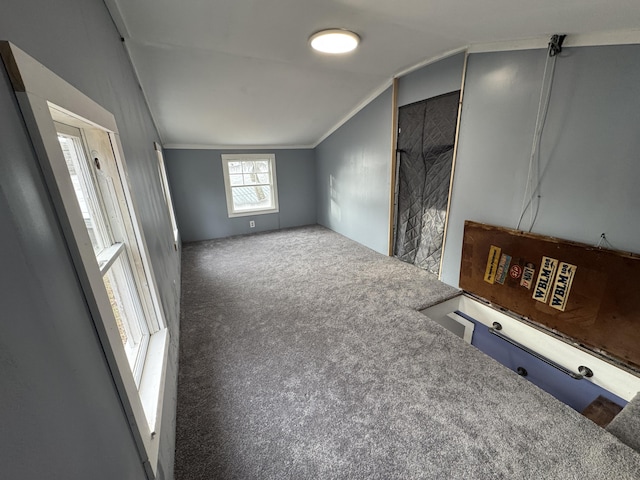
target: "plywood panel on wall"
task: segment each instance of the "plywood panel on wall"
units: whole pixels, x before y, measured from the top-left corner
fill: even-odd
[[[585,346],[600,351],[637,369],[640,367],[640,310],[637,296],[640,291],[640,255],[613,251],[577,243],[474,222],[465,221],[460,280],[461,288],[527,318],[536,323],[565,335]],[[531,281],[522,280],[530,273]]]

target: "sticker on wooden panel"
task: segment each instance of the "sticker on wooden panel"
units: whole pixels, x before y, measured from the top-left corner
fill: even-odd
[[[558,261],[559,260],[544,256],[542,259],[540,271],[534,288],[533,299],[534,299],[543,303],[547,303],[553,280],[555,276],[558,265]]]
[[[640,253],[618,252],[565,240],[499,227],[466,221],[460,272],[460,288],[498,306],[528,319],[541,327],[565,336],[572,341],[640,372]],[[495,279],[503,253],[512,256],[503,286]]]
[[[495,283],[496,273],[497,271],[501,253],[501,248],[493,245],[491,245],[488,257],[484,278],[484,281],[493,284]]]
[[[495,278],[495,282],[500,283],[502,286],[505,282],[511,261],[512,257],[504,253],[503,253],[500,258]]]
[[[568,263],[561,262],[558,268],[558,272],[552,291],[552,295],[550,305],[551,307],[561,311],[565,311],[566,306],[577,267]]]
[[[521,278],[523,271],[523,267],[519,264],[513,264],[509,270],[509,275],[512,279],[517,280]]]
[[[520,286],[524,287],[530,290],[532,286],[535,273],[535,266],[531,263],[527,263],[523,270],[522,277],[521,276]]]

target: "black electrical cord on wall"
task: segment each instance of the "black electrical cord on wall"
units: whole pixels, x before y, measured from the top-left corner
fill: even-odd
[[[523,195],[521,212],[515,229],[519,230],[527,210],[530,210],[530,222],[528,231],[531,232],[535,223],[539,211],[540,199],[538,192],[541,181],[539,170],[540,170],[540,145],[549,107],[554,76],[556,59],[558,55],[562,50],[562,44],[566,36],[556,34],[551,37],[548,47],[544,70],[532,147],[530,157],[526,188]]]

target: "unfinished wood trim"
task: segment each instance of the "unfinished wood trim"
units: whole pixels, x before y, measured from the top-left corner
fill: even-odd
[[[97,128],[117,133],[117,126],[115,122],[115,118],[111,113],[85,94],[73,87],[73,94],[69,94],[69,88],[70,84],[19,48],[9,42],[0,42],[0,53],[6,62],[8,57],[10,63],[7,68],[16,93],[28,93],[40,98],[44,98],[48,108],[53,108],[80,121],[84,125],[88,124]]]
[[[581,414],[595,423],[602,428],[606,428],[609,423],[614,419],[616,415],[622,411],[623,407],[617,404],[604,396],[600,395],[583,410]]]
[[[444,224],[443,241],[439,268],[438,273],[438,279],[442,279],[442,269],[448,231],[449,219],[453,189],[454,178],[458,149],[459,137],[461,122],[462,110],[466,77],[467,65],[469,53],[465,52],[462,75],[457,120],[453,154],[448,198]]]
[[[25,92],[26,90],[22,77],[12,50],[12,45],[7,41],[0,41],[0,55],[3,60],[9,77],[15,92]]]
[[[395,213],[395,199],[396,177],[397,160],[396,158],[398,134],[398,79],[397,77],[393,79],[392,88],[392,126],[391,149],[391,162],[389,215],[389,227],[388,250],[388,255],[393,256],[394,233]]]

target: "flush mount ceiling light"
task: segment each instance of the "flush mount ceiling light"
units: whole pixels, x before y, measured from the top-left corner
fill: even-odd
[[[326,29],[318,32],[312,35],[309,39],[310,44],[313,49],[324,53],[337,54],[346,53],[355,49],[359,45],[360,38],[356,33],[342,29]]]

